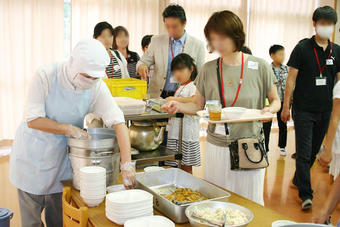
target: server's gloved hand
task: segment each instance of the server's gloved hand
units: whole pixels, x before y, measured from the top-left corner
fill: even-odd
[[[136,177],[135,162],[124,162],[126,163],[121,163],[121,172],[124,186],[128,189],[134,188],[136,184]]]
[[[79,139],[85,139],[90,138],[89,134],[85,131],[77,127],[72,125],[68,125],[67,127],[68,135],[69,135],[74,138]]]

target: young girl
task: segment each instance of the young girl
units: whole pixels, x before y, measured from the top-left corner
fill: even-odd
[[[175,57],[172,61],[171,66],[171,70],[175,78],[180,85],[175,93],[174,97],[169,97],[165,99],[168,101],[177,101],[183,103],[191,102],[194,95],[196,91],[196,88],[193,82],[197,75],[197,70],[193,59],[187,54],[182,53]],[[200,154],[199,133],[200,130],[199,118],[195,116],[191,115],[185,115],[183,119],[182,149],[182,169],[192,174],[192,166],[201,166]],[[168,125],[168,136],[167,147],[172,150],[178,151],[179,147],[179,137],[178,139],[179,132],[180,118],[171,118]],[[177,165],[176,161],[166,162],[167,165]]]

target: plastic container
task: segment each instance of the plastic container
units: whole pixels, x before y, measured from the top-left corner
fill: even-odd
[[[13,216],[13,212],[10,210],[6,208],[0,208],[0,227],[9,227],[10,225],[10,221]]]
[[[103,79],[103,80],[107,85],[113,97],[129,97],[137,99],[143,99],[145,96],[147,92],[147,83],[146,81],[130,78],[126,78],[128,79]]]
[[[144,101],[136,99],[129,97],[116,97],[114,98],[116,102],[125,115],[136,115],[144,113],[146,108],[146,104]]]

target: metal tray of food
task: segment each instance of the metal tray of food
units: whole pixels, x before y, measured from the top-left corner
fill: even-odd
[[[189,222],[185,214],[185,211],[188,206],[192,204],[201,202],[202,200],[195,202],[189,203],[177,204],[165,198],[164,196],[160,195],[160,189],[169,188],[170,193],[173,187],[182,188],[187,188],[198,191],[203,196],[209,198],[202,201],[216,200],[224,198],[230,197],[230,193],[215,186],[184,171],[180,169],[176,168],[171,168],[167,169],[154,172],[145,172],[137,174],[137,188],[145,190],[153,194],[154,196],[154,207],[159,211],[177,223],[184,223]],[[166,190],[162,191],[165,195]]]

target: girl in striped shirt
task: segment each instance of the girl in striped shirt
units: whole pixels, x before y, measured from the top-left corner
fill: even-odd
[[[197,70],[193,59],[187,54],[183,53],[176,56],[171,63],[171,70],[173,73],[175,78],[180,85],[172,98],[167,96],[166,101],[176,101],[184,103],[191,102],[196,92],[196,88],[194,84],[194,81],[197,75]],[[199,119],[197,116],[188,115],[184,115],[183,121],[182,146],[182,169],[192,174],[192,166],[201,166],[199,135],[200,128]],[[171,150],[178,151],[179,145],[179,137],[178,139],[179,132],[180,118],[171,118],[168,124],[168,134],[167,147]],[[164,164],[173,166],[179,164],[175,161],[168,161]]]
[[[108,78],[129,78],[129,74],[127,68],[127,62],[123,55],[118,51],[117,50],[113,50],[111,49],[113,45],[113,36],[114,32],[113,28],[109,23],[105,22],[100,22],[95,26],[94,31],[93,38],[94,38],[100,41],[105,47],[110,57],[110,63],[107,67],[106,69],[106,73]]]

